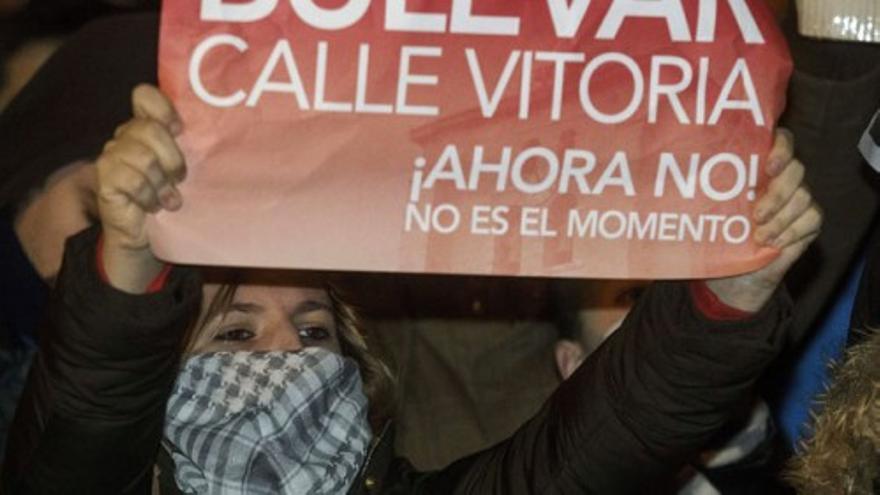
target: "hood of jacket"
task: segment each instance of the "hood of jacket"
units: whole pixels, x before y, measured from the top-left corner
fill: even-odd
[[[880,492],[880,329],[855,330],[862,335],[859,343],[849,349],[844,360],[834,366],[831,385],[821,398],[818,407],[819,412],[812,425],[813,436],[803,445],[802,451],[792,461],[789,478],[799,493],[821,495],[825,494],[868,495]]]

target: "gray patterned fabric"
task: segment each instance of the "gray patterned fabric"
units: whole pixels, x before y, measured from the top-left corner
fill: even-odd
[[[177,484],[183,492],[215,495],[266,494],[338,494],[347,492],[364,461],[371,437],[367,416],[367,404],[357,366],[353,361],[320,348],[311,348],[298,352],[222,352],[201,354],[188,359],[177,380],[167,407],[164,443],[175,463]]]

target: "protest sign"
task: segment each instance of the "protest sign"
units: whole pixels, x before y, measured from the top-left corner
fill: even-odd
[[[152,243],[160,256],[180,263],[320,269],[581,277],[648,278],[706,277],[748,271],[768,262],[776,252],[753,244],[751,210],[767,179],[763,172],[791,68],[787,49],[764,0],[323,0],[164,0],[160,44],[160,84],[178,108],[186,129],[179,140],[189,165],[182,211],[158,215],[150,224]]]

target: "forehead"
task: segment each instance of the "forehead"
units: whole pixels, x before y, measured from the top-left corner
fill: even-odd
[[[326,289],[322,287],[269,284],[259,284],[245,283],[237,286],[232,302],[255,304],[266,307],[277,307],[285,309],[292,309],[307,301],[315,301],[330,306],[330,299]],[[212,300],[221,286],[217,284],[206,284],[204,290],[204,296],[207,301]]]

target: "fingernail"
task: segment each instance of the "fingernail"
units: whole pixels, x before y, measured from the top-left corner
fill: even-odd
[[[771,244],[773,238],[769,236],[766,232],[760,230],[755,232],[755,239],[759,244],[767,246]]]
[[[771,244],[772,247],[777,248],[782,248],[783,244],[783,240],[781,236],[774,238]]]
[[[768,172],[772,177],[780,173],[784,165],[784,161],[779,158],[771,158],[768,167]]]
[[[177,120],[173,120],[169,125],[169,129],[172,134],[175,135],[179,135],[182,131],[182,124]]]
[[[766,209],[762,208],[757,208],[754,214],[754,217],[756,221],[761,222],[763,221],[766,215]]]

